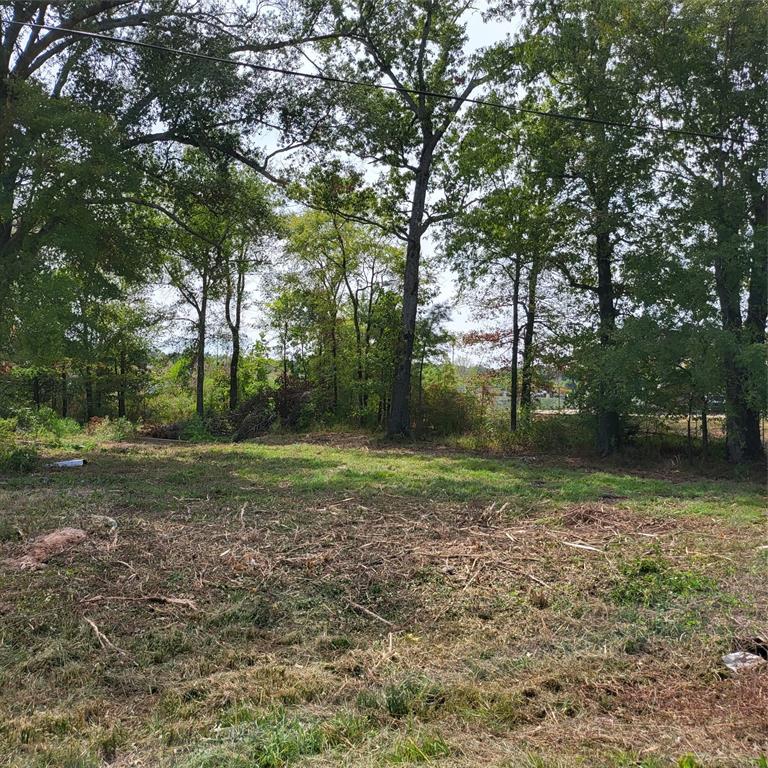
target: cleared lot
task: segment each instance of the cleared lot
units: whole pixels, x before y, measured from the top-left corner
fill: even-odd
[[[758,766],[768,743],[768,674],[761,668],[733,675],[722,664],[721,655],[767,636],[768,560],[764,494],[756,483],[688,477],[679,472],[632,473],[543,458],[502,459],[374,446],[362,439],[342,438],[334,442],[230,445],[103,445],[86,454],[86,467],[1,479],[0,602],[0,761],[10,766],[285,766],[374,766],[427,763],[443,766]],[[33,538],[67,526],[85,531],[86,537],[52,553],[39,569],[17,567]]]

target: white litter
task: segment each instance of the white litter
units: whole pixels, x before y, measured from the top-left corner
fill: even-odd
[[[50,467],[57,468],[69,468],[80,467],[86,464],[88,460],[82,459],[71,459],[69,460],[64,460],[55,462],[49,465]]]
[[[726,667],[736,672],[754,668],[763,664],[767,663],[767,660],[756,654],[743,651],[739,651],[723,655],[722,660]]]

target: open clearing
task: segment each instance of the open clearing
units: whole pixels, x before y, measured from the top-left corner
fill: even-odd
[[[759,484],[687,476],[685,472],[631,473],[549,458],[493,459],[447,452],[385,448],[353,437],[323,442],[216,445],[110,444],[87,450],[84,468],[1,478],[0,503],[0,763],[9,766],[176,766],[183,768],[433,764],[441,766],[759,766],[768,744],[768,666],[733,675],[722,666],[721,655],[767,633],[768,559],[764,495]],[[66,526],[88,532],[37,570],[14,567],[30,539]]]

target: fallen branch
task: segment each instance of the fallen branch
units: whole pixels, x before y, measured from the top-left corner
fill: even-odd
[[[579,549],[597,552],[604,553],[604,550],[590,545],[582,544],[573,542],[561,541],[560,543],[566,546]]]
[[[350,607],[371,617],[395,629],[397,625],[393,623],[371,610],[361,605],[350,600],[348,603]]]
[[[102,649],[110,649],[115,651],[126,657],[127,653],[123,650],[119,648],[113,643],[109,639],[98,627],[95,622],[86,616],[83,616],[84,620],[91,626]]]
[[[153,602],[176,605],[189,608],[197,612],[198,609],[194,601],[190,599],[169,597],[159,595],[141,596],[137,597],[125,596],[107,596],[97,595],[86,599],[82,602],[118,601],[135,602]]]

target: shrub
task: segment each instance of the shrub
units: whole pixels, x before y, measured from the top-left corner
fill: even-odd
[[[38,456],[37,452],[33,447],[27,446],[15,446],[6,444],[5,446],[0,446],[0,471],[18,473],[23,473],[30,472],[36,467],[38,460]]]
[[[184,423],[179,434],[180,439],[192,442],[204,442],[213,439],[213,435],[208,431],[205,421],[197,416]]]
[[[520,420],[516,432],[509,431],[509,413],[495,412],[492,416],[473,430],[471,434],[461,441],[463,446],[478,450],[491,449],[514,452],[525,451],[544,453],[570,451],[587,452],[593,449],[594,443],[592,420],[588,415],[572,414],[549,415]]]
[[[425,385],[421,413],[417,412],[417,419],[419,430],[425,434],[440,436],[465,433],[478,426],[480,418],[480,408],[477,398],[469,393],[459,391],[448,383],[437,381]]]
[[[90,420],[86,428],[87,433],[101,440],[118,441],[131,439],[135,437],[137,430],[136,426],[124,417],[120,417],[113,419],[106,417],[97,417]]]
[[[61,417],[52,409],[44,405],[38,409],[24,408],[19,409],[15,418],[17,432],[24,432],[40,438],[60,438],[81,433],[81,427],[75,420]]]

